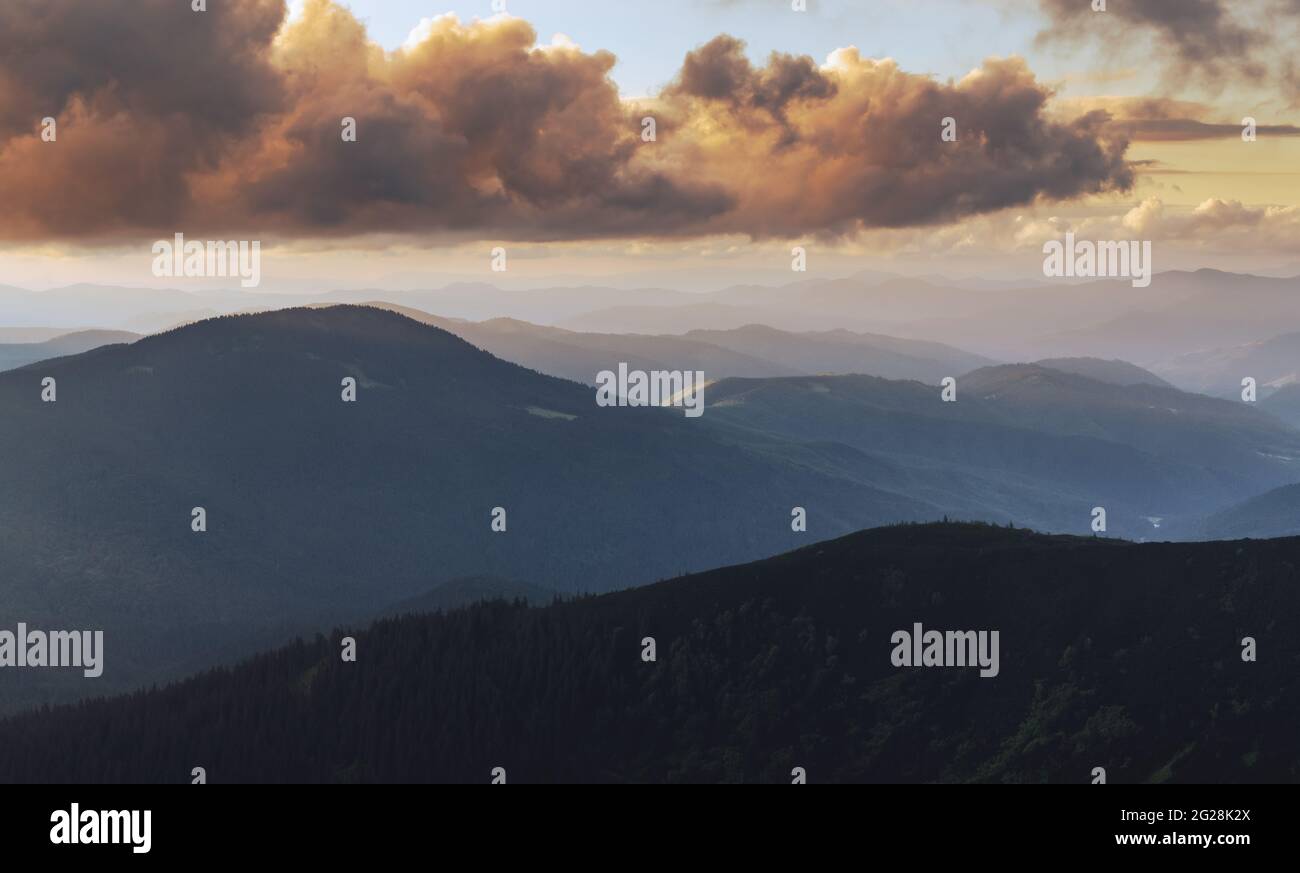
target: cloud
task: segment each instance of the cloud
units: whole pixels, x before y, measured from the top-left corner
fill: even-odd
[[[0,202],[6,206],[0,229],[5,236],[78,235],[98,232],[111,223],[134,227],[159,225],[177,219],[190,208],[186,179],[190,174],[209,171],[230,147],[253,134],[260,118],[280,109],[282,78],[265,51],[277,31],[284,8],[278,0],[235,0],[215,6],[205,17],[190,13],[189,4],[155,0],[86,3],[9,0],[0,5]],[[37,133],[42,118],[57,117],[60,135],[57,144],[42,144]]]
[[[1107,28],[1111,33],[1136,27],[1150,30],[1175,51],[1179,60],[1186,65],[1216,64],[1226,59],[1244,59],[1249,55],[1257,36],[1253,32],[1236,21],[1223,0],[1114,0],[1104,12],[1094,11],[1091,3],[1077,0],[1040,0],[1041,6],[1053,23],[1047,35],[1076,37],[1088,32]]]
[[[744,53],[744,42],[725,35],[716,38],[697,50],[688,53],[677,81],[666,90],[667,97],[698,98],[707,101],[721,101],[737,114],[762,112],[788,128],[785,107],[796,101],[819,101],[835,96],[836,83],[820,71],[810,58],[774,53],[766,67],[755,70]]]
[[[1160,199],[1147,199],[1126,213],[1121,222],[1124,230],[1141,238],[1188,241],[1223,247],[1247,246],[1253,249],[1288,250],[1300,234],[1300,208],[1292,206],[1249,206],[1238,201],[1213,198],[1204,201],[1190,211],[1169,210]]]
[[[1201,103],[1166,98],[1102,97],[1059,99],[1053,109],[1073,118],[1093,111],[1103,111],[1110,116],[1107,127],[1113,135],[1134,142],[1183,142],[1241,138],[1243,127],[1239,120],[1214,120],[1211,108]],[[1300,136],[1300,126],[1256,124],[1256,134],[1262,138]]]
[[[283,0],[227,0],[200,14],[169,0],[7,0],[0,13],[0,239],[134,240],[172,235],[278,239],[350,237],[381,233],[531,241],[689,237],[723,233],[755,237],[850,236],[867,229],[930,226],[1019,205],[1067,200],[1132,187],[1134,170],[1124,157],[1127,141],[1102,110],[1059,119],[1046,110],[1053,95],[1019,59],[992,59],[959,81],[942,83],[842,49],[821,65],[806,57],[775,53],[760,67],[749,62],[739,41],[723,35],[688,54],[673,82],[656,100],[642,106],[621,99],[609,75],[616,58],[606,51],[585,52],[565,39],[541,47],[529,23],[505,15],[466,24],[449,15],[422,21],[404,47],[389,53],[372,43],[352,13],[328,0],[306,0],[299,15],[286,23]],[[47,114],[58,118],[58,142],[41,142],[38,121]],[[939,139],[944,117],[957,120],[958,142]],[[642,141],[642,116],[656,118],[656,141]],[[357,142],[342,141],[342,118],[356,119]]]
[[[1105,12],[1094,11],[1089,0],[1038,0],[1050,24],[1039,36],[1040,42],[1096,42],[1121,53],[1128,49],[1147,58],[1163,59],[1168,80],[1182,84],[1191,79],[1220,88],[1233,81],[1252,83],[1271,78],[1286,84],[1295,77],[1295,66],[1290,60],[1300,16],[1300,3],[1295,0],[1110,0]],[[1154,37],[1165,51],[1152,53],[1146,37]]]
[[[1043,199],[1062,200],[1131,187],[1134,173],[1123,157],[1127,142],[1105,135],[1106,114],[1093,113],[1068,121],[1050,121],[1045,110],[1052,92],[1037,81],[1021,59],[991,60],[957,82],[942,83],[902,71],[893,61],[862,58],[856,49],[841,49],[816,71],[787,56],[773,55],[764,69],[751,69],[739,56],[739,43],[721,36],[688,57],[680,80],[665,92],[665,107],[676,134],[659,145],[670,162],[721,184],[738,197],[738,208],[709,222],[712,229],[760,236],[794,236],[804,233],[850,235],[863,229],[934,225]],[[943,118],[954,119],[958,141],[945,143],[940,135]]]
[[[1041,263],[1042,244],[1072,231],[1078,239],[1101,240],[1154,240],[1162,270],[1175,263],[1203,264],[1205,253],[1244,259],[1241,266],[1249,266],[1249,258],[1265,259],[1280,256],[1293,268],[1296,240],[1300,238],[1300,206],[1256,206],[1218,198],[1209,198],[1192,207],[1166,203],[1156,196],[1133,203],[1111,203],[1073,204],[1059,211],[1046,209],[1008,210],[974,217],[959,224],[929,229],[909,228],[873,231],[848,248],[878,257],[915,257],[930,260],[993,259],[1005,264],[1008,258],[1033,267]]]

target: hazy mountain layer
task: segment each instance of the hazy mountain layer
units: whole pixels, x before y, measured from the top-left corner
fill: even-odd
[[[683,336],[669,335],[583,333],[503,318],[476,322],[441,317],[394,304],[377,302],[369,304],[401,313],[413,319],[442,328],[499,357],[546,374],[594,385],[598,372],[617,369],[620,363],[642,370],[699,370],[710,381],[733,377],[759,378],[827,373],[858,373],[896,379],[913,379],[938,385],[942,378],[994,363],[988,359],[940,344],[839,330],[814,333],[793,333],[755,324],[727,331],[692,331]]]
[[[369,614],[457,577],[493,574],[563,591],[601,590],[774,553],[804,541],[899,519],[937,519],[947,510],[871,483],[880,464],[860,454],[740,432],[672,410],[597,407],[593,389],[508,364],[442,331],[375,308],[337,307],[224,318],[0,375],[0,551],[6,568],[0,591],[7,617],[57,629],[104,629],[109,649],[104,677],[89,684],[58,671],[0,673],[6,706],[43,700],[51,682],[69,693],[97,693],[191,670],[284,638],[287,633]],[[810,534],[790,530],[792,506],[807,508]],[[356,379],[357,402],[342,402],[342,379]],[[207,532],[191,530],[193,508],[206,509]],[[45,377],[55,378],[56,402],[41,401]],[[496,507],[506,510],[506,532],[491,529]]]
[[[1106,360],[1085,357],[1083,358],[1050,358],[1034,362],[1039,366],[1081,376],[1103,383],[1126,386],[1143,384],[1172,389],[1174,386],[1147,370],[1124,361],[1116,360]]]
[[[0,287],[0,325],[116,328],[149,332],[219,314],[327,303],[358,303],[379,299],[447,317],[480,321],[504,317],[590,333],[683,335],[695,330],[732,330],[756,324],[794,333],[841,330],[943,344],[1002,361],[1091,356],[1157,367],[1156,373],[1184,389],[1207,390],[1195,355],[1266,341],[1281,334],[1300,332],[1300,278],[1282,279],[1209,270],[1161,272],[1144,288],[1134,288],[1130,280],[974,282],[865,273],[843,278],[799,278],[778,268],[768,284],[740,284],[707,292],[686,292],[657,287],[629,288],[592,284],[522,290],[496,287],[486,282],[461,282],[423,290],[354,289],[298,294],[245,290],[174,290],[118,288],[79,285],[36,292]],[[1256,376],[1262,383],[1276,376]]]
[[[1300,536],[1300,483],[1271,490],[1213,515],[1208,518],[1199,532],[1201,536],[1214,539],[1267,538],[1290,536]]]
[[[1274,391],[1300,382],[1300,333],[1289,333],[1257,342],[1223,348],[1214,348],[1177,357],[1158,365],[1159,370],[1182,385],[1200,392],[1238,398],[1242,390],[1242,380],[1248,377],[1255,380],[1260,398],[1266,397]]]
[[[1151,386],[1119,387],[1043,367],[1021,365],[983,369],[957,379],[955,403],[942,402],[939,389],[921,384],[851,376],[760,380],[725,380],[706,391],[709,419],[784,438],[846,445],[884,461],[906,481],[875,480],[942,506],[954,506],[961,517],[1006,520],[1042,529],[1087,533],[1095,506],[1106,508],[1110,533],[1135,538],[1164,538],[1173,524],[1189,524],[1204,517],[1208,507],[1224,507],[1300,477],[1300,434],[1252,407]]]
[[[1185,533],[1190,522],[1296,479],[1299,435],[1253,407],[1146,385],[1120,387],[1038,366],[984,368],[959,378],[957,403],[944,403],[936,386],[861,376],[726,380],[705,389],[706,415],[690,420],[681,409],[599,408],[594,389],[506,363],[441,330],[374,308],[335,307],[222,318],[0,375],[0,550],[6,569],[0,592],[7,614],[36,628],[105,630],[108,650],[104,677],[90,682],[60,671],[5,671],[0,680],[8,709],[64,696],[100,693],[182,674],[329,624],[357,620],[466,576],[522,579],[549,592],[601,591],[750,559],[865,527],[903,520],[980,519],[1086,534],[1095,507],[1106,507],[1110,534],[1154,538]],[[343,379],[356,379],[357,402],[342,402]],[[195,507],[206,510],[206,532],[190,528]],[[56,401],[43,403],[44,378],[55,379]],[[807,532],[791,530],[796,507],[806,513]],[[506,531],[492,530],[495,509],[505,510]]]
[[[66,334],[40,342],[0,344],[0,371],[18,368],[47,359],[80,353],[105,345],[133,342],[139,338],[139,334],[123,331],[112,331],[90,330]]]
[[[1259,401],[1262,409],[1294,427],[1300,428],[1300,383],[1285,386]]]

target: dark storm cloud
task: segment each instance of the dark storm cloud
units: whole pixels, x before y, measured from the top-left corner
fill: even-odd
[[[209,134],[243,131],[261,114],[278,106],[280,78],[265,52],[284,15],[284,0],[225,0],[201,15],[192,12],[189,3],[175,0],[97,0],[93,3],[64,0],[5,0],[0,7],[0,134],[29,132],[36,118],[63,112],[73,98],[93,102],[101,114],[124,112],[158,119],[173,114],[186,116],[191,128]]]
[[[1153,33],[1174,54],[1174,72],[1184,75],[1194,73],[1219,81],[1233,77],[1259,78],[1267,75],[1276,49],[1270,35],[1245,21],[1243,10],[1264,8],[1248,0],[1110,0],[1105,12],[1096,12],[1087,0],[1038,0],[1052,23],[1043,38],[1093,39],[1119,45],[1129,42],[1140,42]],[[1293,0],[1264,0],[1272,14],[1286,16],[1300,14],[1300,2]]]
[[[724,35],[687,54],[677,81],[666,90],[666,97],[684,96],[720,101],[737,111],[761,110],[785,127],[784,145],[792,142],[798,135],[787,123],[785,108],[793,100],[822,100],[835,95],[836,84],[822,74],[810,58],[773,52],[765,68],[755,69],[744,54],[744,42]]]
[[[101,0],[92,3],[63,0],[8,0],[0,5],[0,201],[7,213],[0,221],[6,235],[79,235],[96,232],[108,225],[150,226],[176,219],[188,209],[186,175],[211,168],[233,143],[251,134],[263,116],[281,106],[281,77],[270,63],[265,49],[281,24],[283,0],[229,0],[201,17],[176,0]],[[58,143],[43,149],[34,135],[44,117],[56,117],[61,127]]]

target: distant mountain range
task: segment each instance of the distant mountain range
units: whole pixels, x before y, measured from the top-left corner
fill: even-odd
[[[691,331],[681,336],[667,335],[583,333],[508,319],[475,322],[440,317],[411,308],[377,301],[368,303],[441,328],[501,358],[555,376],[593,385],[599,371],[616,369],[620,362],[642,370],[701,370],[710,381],[732,377],[771,377],[839,373],[857,373],[938,384],[944,377],[954,376],[995,362],[942,344],[838,330],[812,333],[794,333],[754,324],[727,331]]]
[[[14,327],[0,326],[0,344],[7,345],[11,344],[26,345],[42,343],[75,332],[65,327],[54,328],[48,327]]]
[[[1045,359],[1035,362],[1037,366],[1085,377],[1098,382],[1120,386],[1147,385],[1163,388],[1175,388],[1172,384],[1147,370],[1124,361],[1082,357],[1084,358],[1061,358]]]
[[[1286,385],[1260,400],[1260,405],[1264,410],[1294,427],[1300,428],[1300,383]]]
[[[857,333],[842,329],[794,334],[761,325],[747,325],[733,330],[721,331],[700,330],[688,332],[686,337],[775,362],[800,371],[797,375],[838,374],[860,374],[937,384],[947,377],[953,377],[997,362],[940,343],[903,339],[876,334]]]
[[[1134,538],[1199,537],[1205,517],[1300,479],[1300,434],[1253,405],[1181,393],[1117,362],[1061,362],[1097,378],[1040,365],[985,366],[957,377],[957,402],[944,403],[937,385],[860,375],[724,379],[706,386],[704,417],[688,420],[679,409],[599,408],[594,389],[501,360],[442,329],[373,307],[337,306],[224,317],[0,374],[0,553],[6,556],[0,603],[35,626],[102,628],[112,646],[105,675],[92,686],[65,674],[0,672],[0,707],[11,709],[68,696],[114,691],[182,675],[330,624],[355,621],[416,598],[450,606],[476,597],[455,579],[520,579],[544,593],[598,592],[762,557],[809,542],[901,520],[975,519],[1087,534],[1095,506],[1107,509],[1107,534]],[[779,367],[809,366],[820,353],[848,361],[930,368],[929,377],[972,360],[955,349],[841,332],[813,336],[750,328],[681,340]],[[447,325],[504,344],[521,335],[520,357],[554,334],[525,324],[499,323],[488,328]],[[606,361],[601,343],[571,338],[566,360]],[[207,531],[191,531],[193,508],[207,510]],[[344,378],[356,380],[357,402],[340,398]],[[491,529],[496,508],[506,510],[506,532]],[[807,514],[807,532],[791,529],[796,508]],[[58,387],[55,403],[41,400],[47,377]],[[648,336],[644,360],[664,360]]]
[[[1242,390],[1242,380],[1248,377],[1256,381],[1259,397],[1265,399],[1274,392],[1290,386],[1300,385],[1300,332],[1271,337],[1266,340],[1227,347],[1214,347],[1209,350],[1183,355],[1157,365],[1160,372],[1193,390],[1220,396],[1239,397]]]
[[[0,287],[0,324],[9,327],[25,327],[30,326],[82,328],[90,327],[137,332],[149,332],[167,328],[180,323],[211,317],[241,305],[256,305],[245,302],[241,304],[232,302],[223,307],[211,305],[205,297],[176,290],[79,284],[37,292],[11,287]],[[244,300],[235,292],[226,292],[230,301]]]
[[[57,683],[67,693],[108,690],[193,670],[303,630],[368,614],[458,577],[496,575],[566,592],[601,590],[765,555],[797,544],[895,520],[938,518],[945,508],[871,484],[878,463],[853,452],[828,459],[825,449],[685,418],[681,410],[599,408],[592,389],[508,364],[440,330],[373,308],[339,307],[226,317],[0,375],[0,552],[7,556],[0,601],[30,622],[105,629],[112,647],[105,677],[91,690],[65,676],[0,673],[0,696],[8,707],[45,698],[49,690],[24,683]],[[790,530],[795,505],[810,513],[809,535]],[[341,401],[341,379],[357,380],[358,402]],[[191,531],[191,509],[207,510],[207,532]],[[506,509],[507,532],[491,530],[495,507]],[[45,378],[55,379],[56,402],[41,401]]]
[[[997,409],[1002,418],[1026,427],[1073,436],[1092,437],[1132,446],[1161,459],[1216,472],[1221,483],[1236,477],[1250,491],[1270,481],[1293,481],[1300,473],[1300,434],[1257,408],[1237,401],[1223,400],[1144,383],[1109,387],[1089,378],[1044,367],[1004,366],[982,369],[963,378],[962,386]]]
[[[1197,531],[1198,535],[1208,539],[1239,539],[1243,538],[1264,539],[1278,537],[1300,536],[1300,484],[1277,488],[1211,515]]]
[[[1300,328],[1300,278],[1280,279],[1201,270],[1159,273],[1147,289],[1135,289],[1128,280],[1105,280],[1076,284],[1044,282],[1035,287],[976,288],[939,285],[916,279],[803,281],[777,287],[738,286],[668,308],[620,301],[557,322],[575,330],[609,332],[684,333],[691,329],[729,329],[755,322],[797,332],[842,328],[945,343],[1000,360],[1031,360],[1046,357],[1118,358],[1144,366],[1210,348],[1259,341]],[[1172,375],[1156,371],[1177,384]]]
[[[789,784],[797,767],[811,784],[854,782],[1090,783],[1101,767],[1108,783],[1295,782],[1300,776],[1296,614],[1300,614],[1300,538],[1262,542],[1142,545],[969,525],[919,525],[870,530],[758,562],[539,609],[495,603],[433,616],[410,616],[295,644],[161,690],[25,715],[0,722],[0,782],[190,782],[192,767],[202,766],[210,782],[488,782],[503,770],[508,782],[743,782]],[[997,632],[998,674],[982,679],[978,668],[894,666],[895,632]],[[356,661],[341,659],[343,633],[355,638]],[[1248,636],[1258,648],[1255,661],[1241,657]]]
[[[133,342],[140,338],[139,334],[123,331],[87,330],[60,335],[44,341],[21,343],[0,343],[0,371],[18,368],[39,361],[83,352],[106,345]]]
[[[235,290],[193,291],[119,288],[79,285],[39,292],[0,287],[0,325],[91,327],[151,332],[217,315],[294,307],[318,303],[339,304],[380,300],[447,318],[481,322],[504,318],[591,334],[687,335],[694,331],[732,331],[758,324],[793,334],[842,331],[942,344],[1000,362],[1083,357],[1124,360],[1144,367],[1184,390],[1211,391],[1215,350],[1262,343],[1286,333],[1300,333],[1300,277],[1285,279],[1200,270],[1157,273],[1150,287],[1137,289],[1127,279],[1081,282],[977,282],[936,277],[910,278],[868,271],[844,278],[798,278],[775,272],[771,285],[739,284],[709,292],[585,285],[506,291],[487,283],[461,282],[430,290],[380,291],[372,288],[298,294]],[[1260,384],[1283,375],[1261,366]]]
[[[1271,488],[1300,480],[1300,433],[1253,407],[1146,384],[1118,386],[1036,365],[1015,365],[980,369],[957,380],[955,403],[937,402],[939,390],[919,384],[853,376],[763,380],[723,380],[706,391],[709,418],[753,431],[808,443],[850,447],[881,462],[874,481],[941,506],[956,507],[957,517],[1016,522],[1041,529],[1085,532],[1093,507],[1106,508],[1110,533],[1138,539],[1186,535],[1210,507],[1225,507]]]

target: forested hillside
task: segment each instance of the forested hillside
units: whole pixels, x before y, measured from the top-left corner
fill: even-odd
[[[902,526],[863,532],[764,561],[712,571],[634,590],[536,608],[497,602],[448,613],[385,620],[356,635],[356,662],[343,660],[339,634],[300,643],[163,690],[21,716],[0,723],[0,781],[190,781],[192,768],[204,767],[209,781],[490,781],[493,768],[505,768],[508,781],[702,781],[789,782],[794,767],[805,767],[810,782],[867,781],[1089,782],[1098,766],[1115,782],[1300,781],[1300,634],[1300,539],[1257,542],[1143,545],[955,524]],[[1001,662],[996,678],[963,668],[898,668],[891,664],[891,634],[919,622],[934,630],[999,630]],[[1257,661],[1242,660],[1244,637],[1257,641]],[[655,638],[656,661],[642,658],[646,637]]]

